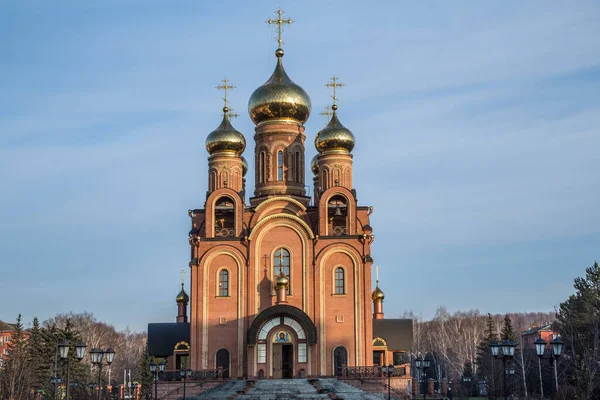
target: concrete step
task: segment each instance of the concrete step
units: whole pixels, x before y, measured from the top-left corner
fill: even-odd
[[[231,399],[235,397],[238,393],[243,391],[246,386],[246,380],[230,380],[219,386],[210,389],[204,392],[197,396],[186,396],[186,400],[188,399],[195,400],[214,400]]]

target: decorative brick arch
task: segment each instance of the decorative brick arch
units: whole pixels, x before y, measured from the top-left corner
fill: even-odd
[[[317,332],[316,327],[308,315],[298,308],[290,305],[276,305],[263,310],[253,321],[248,331],[247,338],[247,342],[249,345],[253,345],[257,343],[258,334],[262,326],[267,322],[276,317],[289,317],[299,323],[306,335],[307,344],[317,344]]]

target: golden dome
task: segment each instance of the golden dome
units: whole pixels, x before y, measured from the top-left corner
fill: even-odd
[[[243,134],[233,128],[227,116],[228,108],[224,106],[223,111],[224,113],[223,120],[217,128],[207,136],[205,144],[207,150],[211,155],[217,152],[231,152],[240,155],[245,150],[246,142]]]
[[[287,288],[287,287],[289,284],[289,278],[282,272],[278,277],[276,280],[275,285],[275,289],[277,290],[281,288]]]
[[[319,170],[318,159],[318,154],[312,158],[310,168],[311,166],[311,170],[315,176],[318,175]]]
[[[353,150],[355,143],[355,138],[351,131],[343,126],[337,117],[337,107],[334,103],[333,108],[333,114],[331,119],[327,126],[320,131],[315,138],[315,146],[320,153],[332,150],[339,150],[349,152]]]
[[[176,298],[176,302],[179,304],[184,303],[186,304],[189,303],[189,297],[186,293],[184,289],[184,285],[182,282],[181,286],[182,286],[180,293],[179,293]]]
[[[242,176],[245,176],[248,170],[248,164],[247,160],[243,157],[241,157],[242,161]]]
[[[372,296],[372,300],[375,301],[383,301],[385,297],[384,293],[378,286],[378,284],[377,283],[376,289],[373,291]]]
[[[284,53],[282,49],[277,49],[276,53],[277,59],[277,64],[275,70],[267,82],[255,90],[249,100],[248,108],[251,119],[257,125],[262,122],[268,120],[275,120],[279,119],[296,121],[302,124],[306,122],[311,111],[311,102],[309,97],[305,90],[293,82],[288,76],[283,68],[282,59]]]

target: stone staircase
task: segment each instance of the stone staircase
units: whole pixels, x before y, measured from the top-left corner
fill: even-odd
[[[296,379],[276,380],[269,379],[255,381],[233,380],[205,392],[195,397],[187,397],[188,399],[201,400],[233,399],[238,400],[283,400],[308,399],[380,400],[385,399],[385,395],[368,393],[336,379]]]

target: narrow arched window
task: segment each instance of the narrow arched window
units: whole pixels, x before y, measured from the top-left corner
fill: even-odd
[[[343,294],[345,293],[344,270],[343,268],[339,267],[335,269],[335,294]]]
[[[277,159],[278,177],[278,181],[283,181],[283,151],[279,150],[277,154]]]
[[[233,199],[224,196],[218,199],[215,204],[214,211],[214,237],[231,237],[235,236],[235,211]]]
[[[290,273],[290,253],[284,248],[279,248],[274,254],[274,260],[273,264],[274,268],[273,273],[274,281],[278,275],[282,272],[288,277],[289,281],[287,292],[288,296],[290,294],[290,290],[292,281]]]
[[[323,171],[322,173],[321,186],[323,191],[328,189],[329,188],[327,182],[327,171]]]
[[[295,171],[295,181],[297,182],[301,182],[301,159],[300,152],[296,151],[295,154],[295,167],[294,165]]]
[[[265,181],[265,153],[264,151],[260,153],[259,160],[259,169],[258,167],[259,175],[259,183],[264,183]]]
[[[224,297],[229,296],[229,275],[227,270],[224,269],[220,271],[219,276],[219,295],[220,297]]]

